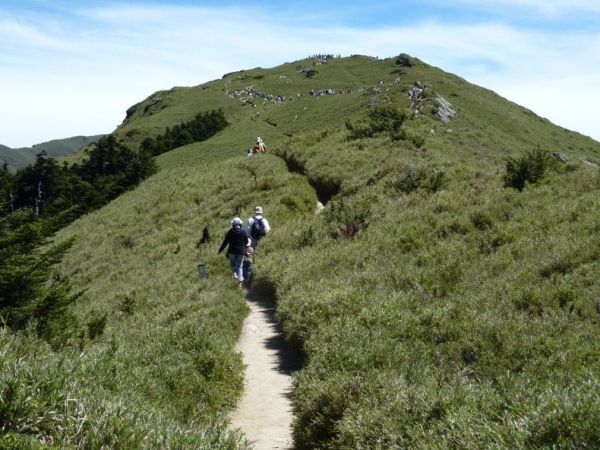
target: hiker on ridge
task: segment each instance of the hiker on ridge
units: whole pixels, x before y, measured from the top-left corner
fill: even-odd
[[[255,251],[256,247],[257,248],[259,240],[271,231],[270,226],[266,218],[262,215],[263,213],[262,207],[256,206],[254,211],[254,215],[249,219],[246,225],[246,230],[250,238],[252,243],[251,245]]]
[[[254,145],[247,150],[247,156],[250,156],[254,154],[265,154],[266,152],[266,147],[263,140],[259,137],[257,137]]]
[[[257,137],[256,140],[254,148],[255,147],[257,151],[257,152],[261,154],[265,154],[266,152],[266,146],[263,140],[259,137]]]
[[[241,288],[242,286],[244,278],[243,273],[243,258],[246,251],[246,246],[250,245],[250,240],[246,232],[242,227],[243,221],[238,217],[234,217],[231,223],[232,227],[228,230],[218,251],[219,255],[228,244],[228,248],[226,255],[229,260],[230,265],[234,282],[237,282]]]

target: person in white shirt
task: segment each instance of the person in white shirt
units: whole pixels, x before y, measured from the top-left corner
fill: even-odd
[[[253,249],[256,249],[261,238],[263,237],[271,231],[271,228],[267,220],[263,215],[262,207],[257,206],[254,211],[254,215],[249,219],[246,225],[246,229],[247,233],[250,237],[252,244]]]

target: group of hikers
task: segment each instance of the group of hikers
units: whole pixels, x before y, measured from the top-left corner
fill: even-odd
[[[254,210],[254,215],[250,217],[245,226],[239,217],[234,217],[231,221],[231,227],[227,232],[221,245],[218,251],[219,255],[227,246],[226,257],[228,258],[234,282],[241,288],[250,289],[253,277],[252,266],[254,252],[262,238],[272,230],[267,220],[263,215],[262,207],[257,206]]]

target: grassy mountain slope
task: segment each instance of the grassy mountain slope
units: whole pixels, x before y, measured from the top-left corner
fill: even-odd
[[[298,448],[594,447],[600,444],[599,352],[598,209],[600,143],[558,127],[487,90],[415,60],[413,67],[357,56],[315,65],[309,60],[233,73],[200,86],[159,92],[132,108],[116,136],[135,147],[144,139],[216,107],[223,108],[231,125],[208,141],[179,148],[158,157],[161,171],[136,189],[61,231],[55,239],[76,238],[73,246],[57,270],[57,277],[67,277],[84,292],[75,309],[85,326],[80,339],[81,354],[58,353],[77,370],[56,369],[55,379],[64,379],[98,437],[115,436],[159,448],[161,442],[220,448],[237,445],[223,430],[221,420],[238,399],[242,376],[241,360],[232,350],[245,313],[243,297],[232,285],[225,260],[215,252],[233,214],[247,218],[256,204],[262,205],[274,229],[258,250],[255,267],[262,284],[274,286],[278,297],[278,315],[288,340],[305,354],[305,367],[294,380],[295,441]],[[411,106],[406,92],[418,81],[425,86],[420,116],[404,118],[401,133],[350,139],[346,121],[355,129],[368,126],[369,105],[392,106],[404,112]],[[543,179],[520,192],[502,185],[507,159],[537,149],[567,153],[571,162],[551,164]],[[437,93],[450,102],[459,114],[448,124],[435,118]],[[59,444],[90,436],[75,430],[76,419],[62,418],[66,432],[52,438]],[[249,89],[287,97],[282,103],[249,97],[250,106],[233,93]],[[247,158],[244,151],[258,135],[266,141],[269,155]],[[307,95],[310,89],[351,89],[348,93],[316,97]],[[199,283],[195,265],[206,263],[209,279]],[[320,215],[312,212],[318,198],[327,205]],[[209,244],[198,242],[205,226],[211,237]],[[104,418],[108,411],[120,411],[109,424]]]
[[[35,159],[35,155],[28,149],[13,149],[4,145],[0,145],[0,164],[6,163],[10,166],[12,170],[16,170],[17,168],[24,167],[36,160]]]
[[[37,154],[42,151],[46,151],[50,157],[55,158],[71,154],[89,145],[98,141],[103,135],[97,135],[93,136],[78,136],[62,139],[53,140],[38,144],[33,145],[32,148]]]
[[[104,135],[98,135],[94,136],[78,136],[62,139],[53,140],[33,145],[31,148],[27,147],[14,149],[0,144],[0,164],[8,163],[11,170],[16,170],[27,166],[34,163],[37,155],[44,150],[52,158],[57,158],[69,155],[77,152],[87,146],[98,141]]]

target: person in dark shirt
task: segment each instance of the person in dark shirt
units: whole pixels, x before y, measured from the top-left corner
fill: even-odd
[[[228,230],[218,251],[219,255],[228,245],[226,256],[228,257],[234,281],[238,283],[241,288],[244,279],[243,274],[243,258],[246,250],[246,246],[250,245],[250,240],[244,229],[242,227],[243,222],[239,217],[235,217],[231,222],[232,227]]]

